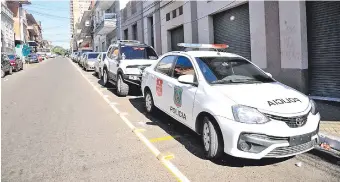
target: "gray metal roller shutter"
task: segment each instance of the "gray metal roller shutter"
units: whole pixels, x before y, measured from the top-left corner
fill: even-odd
[[[311,95],[316,96],[336,98],[340,98],[340,2],[332,1],[327,2],[323,1],[318,2],[314,1],[312,2],[306,2],[307,16],[307,28],[308,44],[309,74],[309,91]]]
[[[249,6],[247,2],[246,4],[242,5],[236,7],[217,14],[213,16],[214,36],[214,42],[218,44],[220,43],[224,43],[229,45],[227,52],[238,54],[250,60],[251,56],[250,31],[249,16]],[[231,19],[232,15],[234,18],[234,20]]]
[[[184,31],[183,26],[181,26],[176,28],[172,30],[171,31],[171,50],[174,51],[179,51],[182,49],[176,45],[179,43],[184,43]]]

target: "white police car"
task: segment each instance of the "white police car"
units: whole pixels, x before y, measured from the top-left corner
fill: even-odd
[[[265,72],[251,62],[240,56],[229,53],[214,51],[180,51],[167,53],[161,56],[156,63],[144,70],[142,80],[142,90],[145,100],[146,112],[151,112],[158,108],[196,132],[202,136],[205,153],[208,158],[215,158],[224,152],[233,156],[244,158],[259,159],[266,157],[275,158],[286,157],[310,151],[318,141],[318,132],[320,117],[314,102],[305,95],[273,79],[270,74]],[[228,47],[223,44],[182,44],[177,45],[189,48],[206,48],[219,49]]]

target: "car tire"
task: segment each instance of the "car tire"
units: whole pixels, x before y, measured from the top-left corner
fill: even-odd
[[[4,72],[1,68],[1,77],[2,79],[5,75],[5,70]]]
[[[121,74],[118,74],[117,80],[116,82],[117,90],[117,94],[120,96],[124,96],[124,97],[128,95],[129,89],[129,85],[124,82]]]
[[[108,81],[109,83],[108,78],[108,76],[107,69],[104,69],[103,71],[103,75],[102,79],[103,83],[104,86],[108,86]]]
[[[12,67],[10,67],[8,74],[11,75],[12,75],[13,71]]]
[[[20,70],[18,64],[15,70],[15,72],[21,71]]]
[[[145,107],[146,112],[151,114],[152,112],[153,114],[156,109],[154,104],[153,97],[150,90],[146,90],[144,95]]]
[[[25,69],[24,68],[24,64],[22,62],[21,66],[21,70]]]
[[[202,138],[205,155],[208,159],[212,159],[217,158],[222,154],[223,150],[223,143],[221,135],[217,126],[212,122],[211,118],[207,117],[204,117],[203,119],[202,132]]]

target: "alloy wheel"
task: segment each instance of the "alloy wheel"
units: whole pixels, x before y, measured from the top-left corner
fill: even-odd
[[[210,147],[210,132],[208,123],[204,123],[203,130],[203,138],[205,150],[208,151]]]

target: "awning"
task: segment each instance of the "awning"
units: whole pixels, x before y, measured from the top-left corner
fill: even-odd
[[[38,46],[38,44],[34,41],[28,41],[29,46],[34,47]]]

